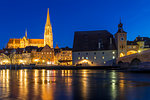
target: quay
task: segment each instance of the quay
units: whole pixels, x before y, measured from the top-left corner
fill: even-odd
[[[115,69],[119,69],[121,67],[117,66],[44,66],[40,65],[42,66],[36,65],[1,65],[0,68],[0,70],[3,69],[17,70],[22,69],[43,69],[58,70],[71,70],[86,69],[94,69],[92,70],[96,69],[100,69],[98,70],[102,69],[111,70]]]

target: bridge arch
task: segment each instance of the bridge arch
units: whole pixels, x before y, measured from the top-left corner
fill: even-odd
[[[137,58],[134,58],[131,62],[130,64],[133,65],[139,65],[141,62],[141,60]]]

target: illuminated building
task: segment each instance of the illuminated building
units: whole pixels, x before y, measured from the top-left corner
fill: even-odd
[[[46,65],[44,64],[50,65],[54,65],[54,49],[49,47],[47,44],[46,46],[38,48],[39,49],[34,50],[31,52],[32,56],[32,63],[37,64],[42,64]]]
[[[74,42],[73,47],[72,58],[73,56],[73,65],[91,66],[97,66],[112,65],[115,61],[117,49],[116,51],[115,40],[112,34],[105,30],[102,30],[98,31],[85,31],[75,32]]]
[[[141,36],[135,37],[137,38],[133,41],[127,41],[127,31],[126,33],[123,29],[123,25],[120,20],[120,23],[118,25],[118,31],[115,35],[116,45],[118,53],[117,52],[118,57],[123,57],[127,55],[135,54],[136,53],[140,53],[142,51],[150,49],[150,38],[146,37],[139,37]]]
[[[0,65],[10,64],[10,60],[9,56],[4,53],[0,53]]]
[[[27,35],[27,31],[25,32],[25,36],[23,38],[17,39],[10,39],[8,43],[6,48],[25,48],[27,46],[33,46],[44,47],[45,45],[49,45],[52,49],[53,47],[53,38],[52,27],[50,21],[49,10],[48,8],[47,14],[47,18],[45,26],[44,37],[44,39],[28,39]]]
[[[72,65],[72,49],[67,47],[65,48],[58,49],[58,48],[56,45],[55,52],[55,57],[56,59],[55,60],[58,65]]]

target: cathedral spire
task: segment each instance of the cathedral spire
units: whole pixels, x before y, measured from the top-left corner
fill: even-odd
[[[52,49],[53,47],[53,38],[52,27],[50,21],[50,20],[49,7],[47,13],[47,18],[45,26],[44,37],[44,45],[49,45]]]
[[[50,18],[49,9],[48,7],[47,13],[47,17],[46,24],[47,26],[51,25],[50,22]]]
[[[25,31],[25,36],[27,39],[27,28]]]

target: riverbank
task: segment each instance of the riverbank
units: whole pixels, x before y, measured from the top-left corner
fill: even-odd
[[[94,69],[92,70],[96,69],[100,69],[98,70],[102,69],[111,70],[115,69],[119,69],[119,66],[39,66],[25,65],[2,65],[1,67],[0,65],[0,69],[9,69],[13,70],[24,69],[49,69],[54,70],[52,69],[57,70],[71,70],[86,69]]]

